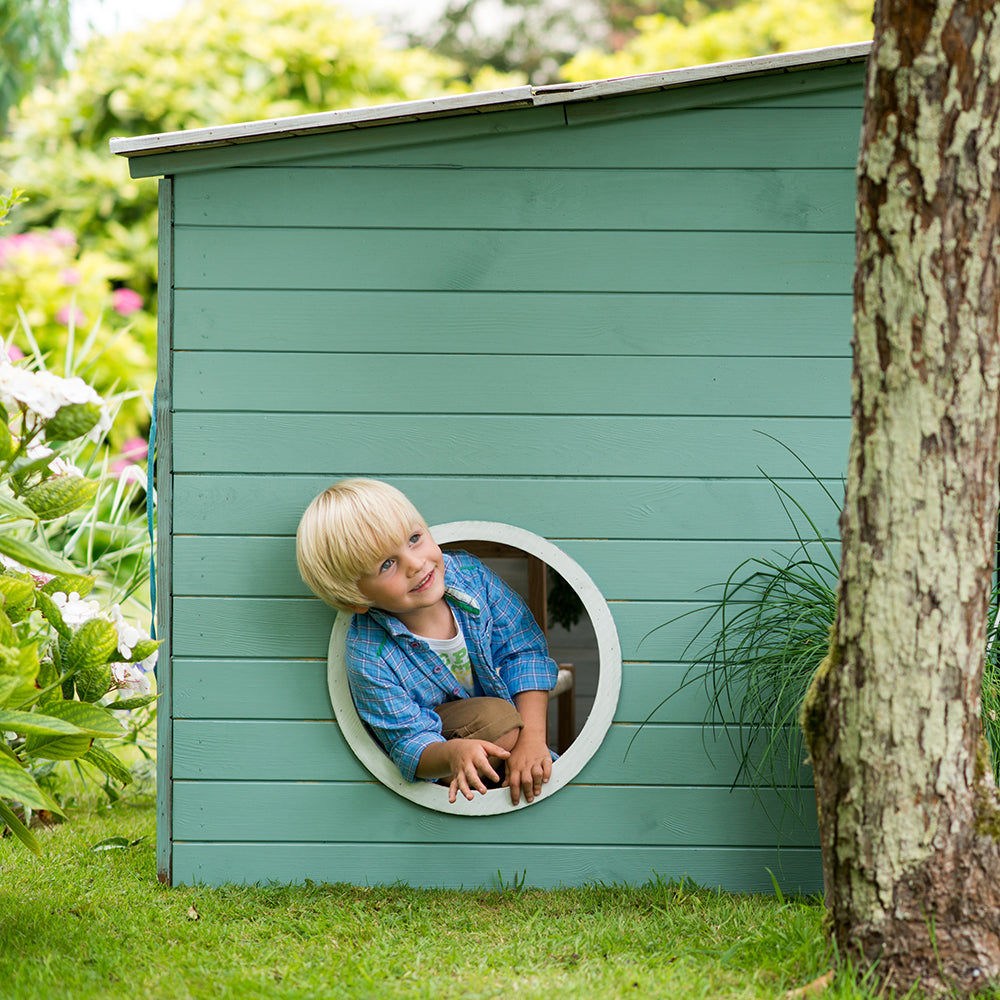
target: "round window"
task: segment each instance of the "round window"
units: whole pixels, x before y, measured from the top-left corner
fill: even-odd
[[[611,612],[595,584],[578,564],[551,542],[522,528],[497,522],[461,521],[431,526],[430,532],[440,546],[461,547],[461,543],[495,543],[537,558],[557,573],[577,594],[593,629],[597,652],[596,692],[586,720],[566,751],[553,763],[551,779],[535,802],[544,801],[578,774],[601,743],[611,723],[618,701],[621,677],[620,645]],[[345,738],[360,761],[382,783],[404,797],[420,805],[456,815],[493,815],[526,807],[526,802],[513,806],[507,789],[492,790],[469,801],[460,795],[454,804],[448,802],[448,788],[429,781],[407,782],[363,724],[351,699],[345,660],[345,642],[352,615],[339,612],[334,624],[329,645],[328,685],[335,716]]]

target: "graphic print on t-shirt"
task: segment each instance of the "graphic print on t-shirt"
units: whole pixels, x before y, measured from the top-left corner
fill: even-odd
[[[474,694],[474,684],[473,671],[467,648],[463,644],[461,648],[453,652],[439,652],[438,654],[445,664],[451,671],[462,686],[470,694]]]

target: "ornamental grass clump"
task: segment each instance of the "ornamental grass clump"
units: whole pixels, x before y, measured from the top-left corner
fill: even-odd
[[[49,779],[55,762],[70,761],[96,769],[106,782],[130,783],[131,771],[111,749],[116,743],[135,741],[136,723],[126,726],[121,720],[155,700],[148,678],[159,643],[126,619],[118,603],[108,605],[109,581],[98,573],[86,573],[71,557],[80,528],[71,527],[72,517],[94,506],[101,486],[70,460],[74,453],[100,444],[112,423],[106,402],[80,378],[66,378],[11,362],[0,352],[0,821],[33,851],[40,850],[29,825],[33,811],[62,812]]]
[[[823,532],[800,501],[768,476],[796,537],[791,555],[748,559],[738,565],[723,583],[715,587],[721,594],[710,604],[680,617],[702,614],[706,617],[685,649],[684,658],[694,653],[680,689],[701,683],[707,694],[706,728],[721,728],[738,761],[734,786],[746,785],[757,791],[770,788],[782,793],[783,815],[812,816],[812,808],[800,794],[802,783],[810,784],[803,736],[799,723],[800,708],[813,675],[828,652],[830,630],[835,620],[840,557],[835,541]],[[994,772],[1000,783],[1000,646],[996,641],[1000,624],[1000,587],[995,580],[991,597],[982,696],[982,728],[990,746]],[[795,456],[827,497],[836,513],[841,503],[807,465]],[[659,628],[677,623],[677,617]]]

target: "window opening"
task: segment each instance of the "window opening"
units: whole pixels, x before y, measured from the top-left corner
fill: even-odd
[[[550,653],[558,664],[572,664],[572,683],[568,689],[565,669],[561,674],[556,696],[550,699],[549,742],[560,754],[538,802],[544,801],[578,774],[602,742],[617,707],[621,675],[620,645],[610,610],[596,586],[581,567],[553,543],[522,528],[497,522],[463,521],[430,526],[431,535],[442,548],[463,548],[480,558],[523,597],[548,637]],[[353,705],[347,680],[344,648],[351,615],[339,613],[332,630],[329,651],[328,681],[331,699],[338,723],[353,752],[371,773],[393,791],[425,807],[458,815],[492,815],[527,807],[526,801],[514,807],[505,788],[449,803],[447,789],[432,782],[407,782],[363,725]],[[574,625],[574,610],[580,611]]]

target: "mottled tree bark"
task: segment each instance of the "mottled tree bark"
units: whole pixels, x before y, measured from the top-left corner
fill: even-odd
[[[827,901],[839,952],[878,966],[878,976],[899,988],[918,982],[927,993],[972,993],[1000,979],[1000,810],[979,722],[987,608],[997,527],[1000,345],[998,341],[998,219],[1000,215],[1000,16],[987,0],[876,0],[874,46],[869,60],[859,167],[854,320],[853,425],[844,513],[838,611],[829,653],[805,701],[803,722],[815,774]]]

